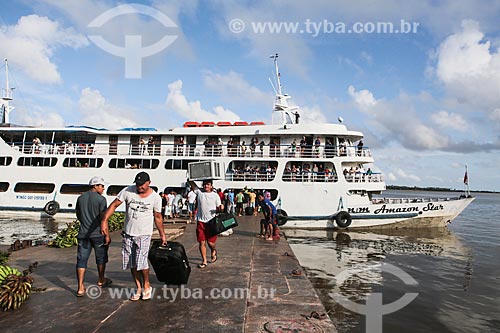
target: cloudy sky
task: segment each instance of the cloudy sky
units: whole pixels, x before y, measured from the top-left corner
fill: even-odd
[[[373,150],[377,167],[384,173],[388,184],[463,188],[464,165],[468,164],[471,189],[500,191],[500,25],[500,1],[431,0],[413,1],[380,0],[376,1],[333,1],[329,0],[281,1],[190,0],[128,2],[80,0],[17,0],[3,3],[0,15],[0,57],[8,58],[16,108],[11,114],[11,123],[41,126],[62,125],[85,125],[112,128],[136,126],[166,129],[182,125],[187,120],[223,120],[270,121],[274,90],[269,82],[273,69],[271,54],[278,53],[283,88],[301,108],[303,122],[336,122],[340,115],[348,128],[365,133],[365,145]],[[5,85],[2,74],[0,84]]]

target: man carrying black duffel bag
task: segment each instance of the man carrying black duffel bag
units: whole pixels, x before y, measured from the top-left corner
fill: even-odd
[[[213,263],[217,261],[217,254],[216,245],[217,235],[213,235],[209,227],[208,222],[215,217],[217,212],[223,212],[223,206],[219,196],[213,189],[213,184],[212,180],[203,180],[203,192],[199,189],[195,182],[189,181],[190,184],[197,197],[198,208],[196,217],[197,223],[196,233],[199,244],[199,249],[202,259],[202,263],[197,266],[202,269],[207,266],[206,249],[206,242],[211,250],[211,262]]]

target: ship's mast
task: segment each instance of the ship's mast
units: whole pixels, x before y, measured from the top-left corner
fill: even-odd
[[[10,107],[10,102],[12,99],[12,90],[14,89],[9,87],[9,83],[8,62],[6,58],[5,61],[5,72],[6,78],[5,89],[3,89],[3,93],[1,99],[0,97],[1,105],[1,124],[5,124],[10,123],[9,117],[9,113],[15,108],[11,106]]]
[[[274,124],[279,124],[285,126],[298,123],[296,115],[300,114],[299,113],[299,108],[296,106],[289,106],[288,101],[290,96],[286,94],[283,94],[278,63],[278,53],[269,57],[274,59],[275,68],[276,82],[277,86],[275,100],[273,110],[273,115],[272,119]]]

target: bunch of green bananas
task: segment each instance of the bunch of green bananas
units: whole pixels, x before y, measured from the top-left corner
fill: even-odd
[[[79,231],[80,223],[78,220],[76,220],[70,223],[67,223],[67,227],[59,231],[56,236],[54,240],[50,241],[48,245],[53,247],[62,248],[68,248],[78,244],[77,236]]]
[[[13,275],[20,276],[22,275],[20,271],[15,268],[5,265],[1,265],[0,268],[0,284],[4,283],[2,282],[8,277],[6,276]]]
[[[7,262],[10,255],[10,253],[8,253],[10,252],[0,251],[0,265],[2,265]]]
[[[80,226],[80,222],[77,220],[73,221],[75,222],[67,223],[67,227],[58,232],[54,240],[50,241],[48,245],[53,247],[62,248],[66,248],[71,247],[78,244],[77,236]],[[108,219],[108,227],[111,232],[123,229],[125,214],[123,213],[115,213]]]
[[[125,214],[123,213],[114,213],[108,220],[108,228],[110,232],[123,229],[125,217]]]
[[[29,274],[33,272],[36,268],[38,264],[36,261],[35,263],[31,264],[27,270],[24,270],[22,274],[19,270],[8,266],[0,266],[0,274],[3,278],[0,283],[0,307],[5,311],[11,309],[18,309],[24,301],[28,299],[32,291],[32,287],[34,280]],[[3,276],[4,273],[8,275]]]

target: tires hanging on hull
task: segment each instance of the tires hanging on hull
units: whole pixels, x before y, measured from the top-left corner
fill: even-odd
[[[286,224],[286,223],[288,219],[288,215],[284,210],[280,209],[278,209],[277,212],[277,220],[278,226],[282,226],[282,225]]]
[[[352,222],[352,218],[350,214],[348,212],[344,211],[341,211],[336,214],[335,219],[336,224],[341,228],[346,228],[350,226]]]
[[[43,209],[44,212],[48,215],[53,216],[59,211],[60,207],[59,203],[56,201],[51,201],[47,203]]]

